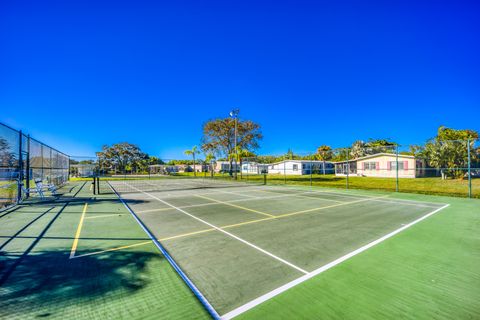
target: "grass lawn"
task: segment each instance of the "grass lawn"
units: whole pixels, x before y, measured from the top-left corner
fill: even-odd
[[[431,177],[427,178],[399,178],[399,192],[441,195],[467,197],[468,195],[468,180],[458,179],[451,179],[443,180],[438,177]],[[267,184],[283,184],[317,186],[340,188],[346,188],[346,177],[341,177],[333,175],[323,175],[315,174],[311,176],[309,175],[273,175],[267,175]],[[396,191],[396,183],[395,179],[389,178],[363,177],[354,176],[349,178],[349,188],[354,189],[363,189],[392,191]],[[472,179],[472,196],[476,198],[480,198],[480,179]],[[247,175],[243,174],[241,178],[244,181],[263,181],[263,175]],[[231,179],[227,172],[224,174],[215,174],[215,178],[220,178]],[[178,173],[177,176],[193,176],[195,173],[189,172],[187,173]],[[204,177],[206,173],[197,173],[198,178]],[[207,172],[206,177],[211,177]],[[240,173],[237,178],[240,179]]]

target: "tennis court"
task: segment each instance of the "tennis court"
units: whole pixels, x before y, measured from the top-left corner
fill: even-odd
[[[148,233],[161,244],[205,299],[204,303],[211,306],[218,315],[224,318],[232,318],[365,250],[445,208],[448,204],[394,199],[388,195],[356,192],[348,192],[255,184],[240,184],[229,181],[218,181],[191,178],[187,179],[129,180],[106,180],[101,182],[102,191],[112,188],[146,228]]]

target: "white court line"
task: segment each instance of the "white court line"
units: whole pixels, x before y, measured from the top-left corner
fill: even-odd
[[[259,197],[233,200],[225,201],[223,202],[228,203],[233,203],[249,201],[257,201],[282,198],[295,197],[304,197],[301,195],[311,193],[310,191],[307,192],[292,194],[281,194],[274,196]],[[184,209],[185,208],[190,208],[208,206],[218,205],[221,203],[206,202],[208,203],[197,204],[193,205],[179,206],[178,208]],[[152,209],[136,211],[138,213],[143,213],[163,211],[171,210],[171,208],[160,208],[156,209]],[[342,203],[349,203],[349,201],[344,201],[325,199],[322,198],[306,197],[314,200],[327,201]],[[190,197],[194,197],[215,194],[218,192],[212,192],[210,193],[197,193],[187,195]],[[259,191],[263,191],[271,193],[275,193],[276,192],[262,190],[258,189]],[[366,198],[355,197],[361,199],[368,199]],[[183,198],[186,195],[182,195]],[[371,199],[376,199],[375,197]],[[128,197],[126,200],[128,201]]]
[[[350,191],[348,192],[343,192],[335,191],[327,189],[331,191],[319,190],[310,190],[311,193],[322,193],[340,196],[343,197],[354,197],[361,198],[359,197],[365,198],[369,197],[373,198],[377,195],[368,195],[360,193],[354,193]],[[447,203],[437,203],[422,201],[401,199],[397,199],[393,198],[392,201],[385,201],[377,200],[383,202],[390,202],[394,201],[398,203],[404,204],[417,205],[421,206],[426,207],[438,208],[438,205],[444,205]],[[299,191],[307,189],[308,187],[301,188],[301,186],[281,185],[270,186],[272,187],[276,187],[275,189],[279,190],[283,190],[287,189],[292,190],[297,190]],[[394,194],[393,192],[388,194]],[[369,190],[364,189],[365,191]]]
[[[274,290],[263,295],[221,316],[222,319],[231,319],[284,292],[293,287],[310,279],[343,262],[364,251],[388,239],[423,220],[433,215],[449,206],[449,203],[411,222],[396,230],[385,235],[380,238],[369,243],[315,270]]]
[[[387,203],[400,204],[411,205],[421,207],[438,208],[438,205],[445,205],[445,203],[441,203],[437,204],[428,202],[422,202],[414,200],[410,200],[390,198],[390,200],[381,200],[372,195],[352,194],[345,193],[341,192],[325,191],[317,190],[313,191],[306,192],[304,193],[319,194],[324,194],[341,197],[348,198],[370,198],[374,201]],[[300,191],[301,189],[289,187],[285,187],[291,190],[296,190]],[[278,189],[283,187],[279,187]]]
[[[241,238],[212,224],[193,215],[180,208],[176,207],[173,205],[155,196],[143,191],[140,191],[143,193],[183,213],[198,221],[199,221],[239,241],[267,255],[295,269],[305,274],[309,273],[305,270],[269,252]],[[134,187],[133,188],[140,190]]]

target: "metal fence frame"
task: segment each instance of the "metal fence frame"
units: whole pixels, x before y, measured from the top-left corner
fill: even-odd
[[[15,199],[11,199],[12,201],[11,206],[21,202],[23,198],[29,196],[28,191],[30,187],[30,181],[35,175],[42,180],[46,178],[48,183],[54,184],[58,186],[62,185],[69,180],[69,162],[70,157],[66,154],[46,144],[23,133],[22,130],[17,130],[5,124],[0,123],[0,128],[4,129],[11,133],[14,140],[6,138],[6,142],[12,144],[8,153],[12,154],[14,159],[15,165],[7,165],[1,164],[0,168],[11,169],[15,174],[15,178],[8,179],[13,183],[17,182],[17,193]],[[33,143],[40,147],[40,154],[36,159],[32,159],[32,145]],[[25,189],[21,187],[23,182],[25,185]],[[41,174],[37,174],[40,170]],[[41,163],[36,162],[41,161]]]

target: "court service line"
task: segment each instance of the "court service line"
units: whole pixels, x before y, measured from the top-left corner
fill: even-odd
[[[109,217],[116,216],[121,216],[124,214],[118,213],[116,214],[110,214],[102,215],[90,216],[84,218],[86,219],[93,219]]]
[[[321,207],[309,209],[281,215],[277,216],[272,216],[267,218],[252,220],[234,224],[221,226],[218,228],[222,229],[226,229],[233,228],[245,225],[257,223],[291,216],[305,213],[309,213],[338,206],[338,205],[333,205],[331,206]],[[114,251],[122,250],[127,248],[139,246],[151,243],[151,241],[148,241],[135,244],[117,247],[98,251],[76,256],[71,258],[77,258],[99,254]],[[195,235],[210,232],[218,230],[214,228],[205,229],[196,231],[163,238],[157,239],[160,241],[166,241]],[[363,199],[349,202],[344,202],[339,205],[343,205],[361,202],[370,200],[372,199]],[[94,217],[85,217],[85,219],[93,218],[102,216],[96,216]],[[170,210],[173,208],[167,208]]]
[[[142,242],[130,245],[128,245],[112,248],[84,254],[71,257],[70,259],[76,258],[80,258],[88,256],[100,254],[108,252],[121,250],[133,247],[140,246],[148,244],[152,244],[152,241],[145,241],[147,242]]]
[[[392,237],[410,227],[435,214],[449,206],[449,203],[409,223],[400,228],[393,231],[349,253],[305,275],[284,285],[253,300],[227,313],[220,318],[224,319],[231,319],[235,317],[284,292],[326,271],[343,262]]]
[[[133,247],[140,246],[153,243],[152,241],[145,241],[147,242],[142,242],[130,245],[121,246],[93,252],[72,257],[73,258],[79,258],[87,256],[95,255],[104,253],[108,252],[117,251]],[[212,228],[209,229],[206,229],[188,233],[157,239],[159,241],[165,241],[183,237],[185,237],[197,234],[214,231],[216,230]]]
[[[422,207],[439,208],[438,204],[439,205],[444,205],[447,203],[434,203],[421,201],[401,199],[396,199],[394,198],[389,201],[377,200],[374,201],[411,205]],[[311,190],[303,193],[325,194],[329,194],[335,196],[351,198],[376,198],[372,195],[367,195],[359,193],[351,193],[332,191],[315,190]],[[278,190],[282,190],[282,188],[286,188],[289,190],[294,190],[301,191],[306,188],[301,188],[290,186],[276,186],[275,189]]]
[[[84,220],[88,205],[86,202],[83,208],[82,214],[80,218],[79,224],[78,224],[74,240],[71,250],[69,258],[72,259],[75,255],[76,250],[78,245],[79,239],[83,225]]]
[[[234,203],[248,201],[265,200],[281,198],[285,198],[294,196],[296,195],[290,194],[281,194],[281,195],[265,197],[258,197],[250,199],[239,199],[235,200],[223,201],[226,203]],[[193,205],[179,206],[179,208],[190,208],[208,206],[217,205],[221,203],[215,203],[209,202],[207,203],[197,204]],[[168,207],[170,208],[164,208],[152,209],[136,211],[138,213],[147,213],[152,212],[163,211],[172,210],[172,208]],[[202,196],[205,194],[192,194],[188,196],[195,196],[202,195]],[[316,198],[311,198],[314,199],[318,199],[322,200],[324,199]],[[207,193],[210,194],[217,194],[216,192],[214,193]],[[338,202],[342,202],[342,201],[336,201]],[[305,192],[303,193],[307,193],[309,192]],[[343,201],[343,203],[345,203],[345,201]]]
[[[256,210],[241,206],[236,205],[231,203],[218,200],[208,197],[200,195],[195,196],[198,197],[212,201],[217,203],[226,205],[244,210],[252,212],[266,216],[273,217],[275,216],[261,211]]]
[[[331,206],[320,207],[299,211],[260,219],[251,220],[234,224],[220,226],[219,229],[226,229],[233,228],[250,224],[258,223],[260,222],[273,220],[300,214],[309,213],[339,206],[357,203],[372,200],[370,199],[362,199],[358,200],[349,202],[344,202],[340,204],[330,205]],[[185,237],[194,235],[209,232],[217,230],[213,228],[208,228],[210,229],[205,229],[188,233],[181,234],[161,239],[158,241],[165,241]]]
[[[306,192],[298,194],[294,194],[288,195],[292,197],[303,198],[313,200],[329,201],[332,202],[342,203],[345,201],[336,200],[325,198],[319,198],[311,197],[303,195],[304,194],[312,194],[312,192]],[[258,191],[271,194],[274,193],[278,193],[274,191],[261,190],[259,189]]]
[[[158,200],[158,201],[167,205],[181,212],[186,215],[215,229],[220,232],[225,234],[253,248],[293,268],[305,274],[309,274],[307,271],[293,264],[288,261],[277,256],[249,242],[235,235],[216,226],[206,221],[191,214],[186,211],[175,206],[157,197],[146,192],[142,191],[144,194],[148,195],[154,199]]]

